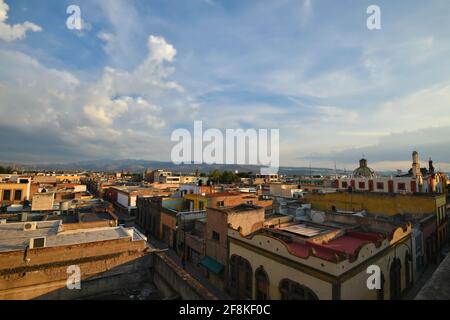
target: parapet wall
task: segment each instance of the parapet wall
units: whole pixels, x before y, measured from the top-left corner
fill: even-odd
[[[13,299],[17,300],[40,299],[81,299],[91,296],[113,291],[119,288],[128,288],[136,286],[144,279],[150,278],[151,266],[151,254],[144,249],[139,243],[124,242],[119,240],[112,243],[103,242],[96,246],[80,245],[65,249],[53,248],[37,249],[17,256],[17,252],[5,253],[1,254],[0,265],[0,300]],[[74,272],[71,266],[79,266],[81,282],[81,289],[67,290],[67,281]]]
[[[210,292],[188,273],[181,268],[162,252],[158,253],[155,253],[153,261],[153,282],[161,291],[172,290],[172,295],[177,295],[184,300],[215,300],[218,298]],[[170,293],[165,293],[166,296],[170,296]]]
[[[59,299],[88,299],[104,295],[118,290],[139,288],[145,283],[154,283],[163,298],[176,297],[193,300],[216,299],[210,292],[163,253],[142,247],[142,243],[127,242],[119,240],[111,243],[105,242],[95,246],[89,245],[80,245],[65,249],[51,248],[32,250],[27,253],[14,252],[1,254],[0,263],[0,300]],[[72,274],[67,268],[74,265],[79,266],[81,274],[81,289],[67,289],[67,280]]]

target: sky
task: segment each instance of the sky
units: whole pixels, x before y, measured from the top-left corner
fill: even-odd
[[[273,0],[177,0],[44,0],[40,1],[0,0],[0,160],[23,163],[38,162],[68,162],[99,159],[142,159],[168,161],[173,143],[169,137],[176,128],[192,129],[195,120],[202,120],[204,128],[272,128],[280,130],[280,165],[285,166],[306,166],[354,169],[362,156],[367,158],[370,166],[377,170],[407,170],[411,165],[411,152],[417,149],[424,164],[431,155],[437,168],[450,171],[450,8],[448,0],[417,1],[413,0],[384,1],[380,0]],[[67,29],[67,7],[74,4],[81,8],[82,30]],[[369,30],[366,25],[368,5],[379,5],[381,12],[381,29]]]

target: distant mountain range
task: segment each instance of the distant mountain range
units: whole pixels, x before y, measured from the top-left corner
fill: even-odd
[[[70,163],[40,164],[20,164],[8,162],[0,162],[0,166],[13,166],[18,169],[29,170],[62,171],[84,171],[107,172],[128,172],[141,173],[148,168],[153,169],[166,169],[176,173],[191,173],[196,171],[208,173],[216,169],[222,171],[231,171],[259,173],[261,166],[249,165],[234,165],[216,164],[212,165],[202,164],[186,164],[176,165],[171,162],[167,162],[147,160],[126,159],[118,160],[103,159],[99,160],[83,161]],[[335,169],[323,168],[293,167],[280,167],[279,173],[286,175],[331,175],[335,173]],[[337,170],[337,174],[343,174],[344,170]]]

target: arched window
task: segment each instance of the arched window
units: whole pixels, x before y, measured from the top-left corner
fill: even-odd
[[[269,300],[269,280],[267,274],[262,266],[257,269],[255,273],[256,295],[256,299],[259,300]]]
[[[390,299],[392,300],[399,299],[401,296],[401,262],[399,258],[394,258],[394,259],[391,265],[390,272]]]
[[[281,295],[281,300],[318,300],[318,298],[314,292],[309,288],[291,280],[287,279],[283,279],[280,283],[279,288]]]
[[[232,296],[237,299],[252,299],[253,297],[252,290],[253,292],[253,273],[252,268],[249,262],[245,259],[237,255],[233,255],[230,260],[229,289]]]
[[[410,264],[411,258],[409,252],[407,251],[405,255],[404,265],[405,267],[405,290],[409,288],[410,286],[411,279],[410,272]]]

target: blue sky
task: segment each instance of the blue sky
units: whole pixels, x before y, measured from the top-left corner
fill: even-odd
[[[431,155],[444,170],[450,170],[450,105],[450,6],[446,0],[419,1],[403,0],[394,1],[320,0],[236,1],[200,0],[178,1],[102,1],[98,0],[72,1],[50,0],[40,1],[0,0],[0,129],[7,134],[0,144],[1,160],[24,162],[35,161],[49,162],[104,158],[134,158],[170,160],[170,133],[176,128],[191,128],[194,120],[203,120],[206,128],[280,128],[280,161],[282,165],[303,166],[335,166],[353,168],[363,153],[375,169],[408,169],[412,150],[417,149],[424,160]],[[84,25],[81,31],[68,30],[66,8],[72,4],[79,4]],[[381,8],[381,30],[367,30],[367,6],[375,4]],[[11,25],[19,25],[20,33],[11,32]]]

